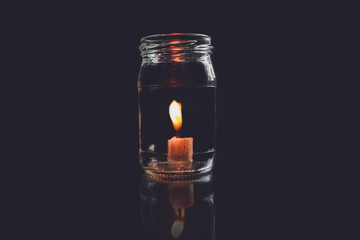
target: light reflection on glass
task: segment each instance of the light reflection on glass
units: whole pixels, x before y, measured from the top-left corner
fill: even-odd
[[[155,239],[159,240],[164,239],[215,239],[215,209],[213,183],[213,176],[210,174],[194,180],[166,180],[157,178],[153,175],[144,174],[140,183],[141,209],[141,216],[144,239]]]

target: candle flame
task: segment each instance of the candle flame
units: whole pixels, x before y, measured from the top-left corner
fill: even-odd
[[[179,131],[182,125],[182,119],[181,104],[173,100],[169,107],[169,114],[172,121],[174,127],[177,132]]]
[[[185,49],[184,48],[182,45],[183,42],[179,40],[173,40],[175,41],[170,41],[168,44],[170,45],[171,59],[176,62],[184,62],[185,60],[183,58],[183,53],[180,52]]]
[[[179,238],[182,233],[184,229],[184,221],[182,220],[175,220],[171,228],[171,234],[175,239]]]
[[[174,209],[176,213],[177,217],[180,217],[180,219],[175,220],[172,226],[171,230],[171,234],[175,239],[179,238],[182,233],[184,229],[184,225],[185,209],[183,208],[179,209]],[[181,213],[178,212],[181,211]]]

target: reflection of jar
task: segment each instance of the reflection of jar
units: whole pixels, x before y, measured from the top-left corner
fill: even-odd
[[[141,206],[141,214],[144,239],[215,239],[215,209],[213,183],[212,175],[204,176],[195,180],[171,180],[157,179],[145,173],[140,184]]]
[[[142,38],[140,47],[142,62],[138,78],[139,112],[139,146],[140,162],[145,171],[152,173],[173,174],[191,174],[209,171],[213,166],[215,147],[216,81],[210,55],[212,47],[209,36],[201,34],[177,33],[173,34],[163,34],[153,35]]]

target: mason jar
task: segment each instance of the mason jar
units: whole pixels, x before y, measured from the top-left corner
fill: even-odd
[[[211,59],[212,49],[210,37],[204,34],[190,33],[172,33],[170,34],[159,34],[147,36],[141,39],[141,44],[139,48],[142,58],[142,62],[138,77],[139,135],[139,156],[140,164],[147,173],[182,176],[208,172],[213,168],[216,148],[216,79]]]

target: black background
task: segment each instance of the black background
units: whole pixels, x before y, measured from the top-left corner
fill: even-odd
[[[21,230],[14,230],[15,234],[26,233],[39,239],[67,238],[140,239],[139,182],[143,172],[138,161],[137,75],[142,61],[138,49],[140,38],[150,34],[178,32],[195,32],[210,35],[214,48],[213,63],[218,81],[218,156],[215,167],[216,225],[216,239],[258,239],[265,236],[286,239],[299,237],[319,239],[326,235],[343,237],[348,232],[339,227],[331,227],[339,218],[346,219],[346,210],[337,203],[338,196],[344,196],[352,175],[347,175],[344,185],[338,182],[348,166],[344,161],[358,159],[349,151],[358,148],[357,141],[352,141],[358,121],[359,94],[351,81],[355,81],[352,43],[356,42],[354,27],[356,20],[351,6],[331,4],[238,3],[234,5],[204,3],[198,5],[173,2],[160,5],[140,3],[136,6],[124,6],[119,4],[91,3],[76,4],[52,3],[17,5],[8,20],[11,40],[15,45],[9,60],[17,63],[10,80],[23,79],[16,86],[17,97],[11,100],[17,106],[16,131],[11,135],[22,147],[13,154],[25,155],[26,162],[18,165],[17,172],[24,177],[16,180],[20,193],[17,210],[12,214],[14,223],[21,223]]]

